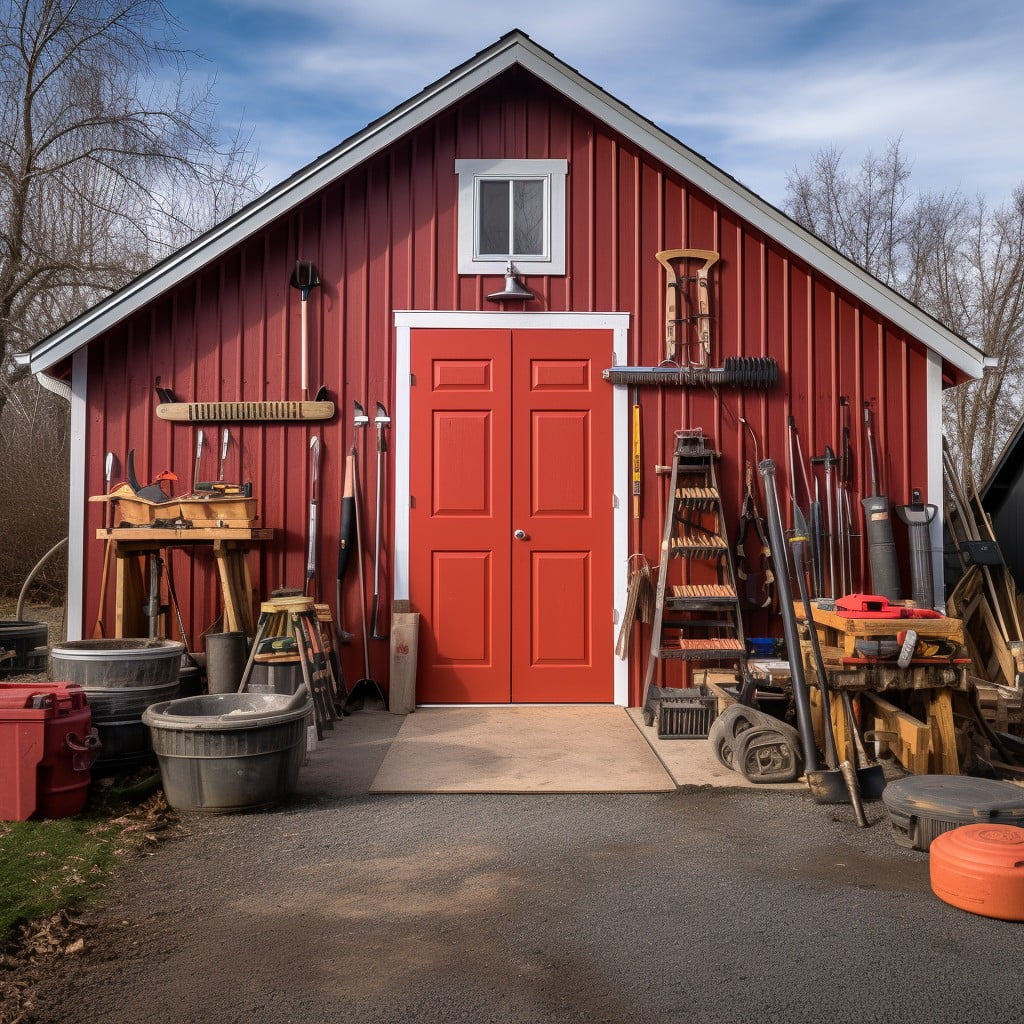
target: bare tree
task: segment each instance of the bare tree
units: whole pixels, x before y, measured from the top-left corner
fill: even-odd
[[[0,440],[5,450],[0,481],[0,529],[7,541],[22,535],[27,543],[7,545],[13,557],[0,560],[0,591],[15,589],[36,558],[66,531],[66,448],[59,422],[67,409],[40,390],[13,358],[181,245],[233,212],[257,191],[255,156],[242,132],[221,140],[209,80],[194,88],[188,80],[197,55],[178,46],[177,25],[160,0],[0,0]]]
[[[196,90],[186,86],[192,54],[176,45],[174,21],[160,0],[0,0],[0,413],[25,370],[13,364],[14,356],[241,204],[255,192],[255,165],[242,136],[221,145],[209,83]]]
[[[797,221],[995,359],[998,365],[982,379],[951,389],[944,398],[945,431],[955,460],[964,471],[969,465],[982,480],[1022,416],[1021,386],[1024,382],[1024,186],[1019,187],[1008,204],[992,209],[982,197],[969,200],[959,192],[912,194],[909,184],[912,169],[896,140],[881,157],[869,152],[853,176],[843,168],[842,153],[833,147],[815,154],[807,171],[794,170],[787,179],[786,209]]]

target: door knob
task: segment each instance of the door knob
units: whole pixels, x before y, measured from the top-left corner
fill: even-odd
[[[513,535],[515,539],[520,540],[524,540],[528,537],[525,531],[521,529],[515,530]]]

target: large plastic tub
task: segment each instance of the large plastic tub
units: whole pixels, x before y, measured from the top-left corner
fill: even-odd
[[[936,837],[963,825],[979,823],[1024,826],[1024,789],[1008,782],[963,776],[923,775],[903,778],[889,783],[881,794],[888,813],[895,840],[899,845],[926,852]]]
[[[291,696],[248,692],[190,697],[152,705],[141,717],[150,730],[153,748],[159,762],[167,803],[178,810],[223,813],[260,809],[275,805],[293,794],[305,752],[306,731],[314,710],[305,684]]]
[[[975,824],[961,826],[936,837],[931,846],[929,870],[932,890],[944,902],[975,914],[1008,921],[1024,921],[1024,828],[1008,825]]]
[[[0,820],[26,820],[33,817],[59,818],[80,814],[85,804],[91,779],[91,769],[99,745],[85,694],[77,684],[40,682],[23,684],[7,683],[0,685]]]

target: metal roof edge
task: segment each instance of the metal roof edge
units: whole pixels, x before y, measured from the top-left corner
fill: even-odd
[[[888,287],[693,150],[568,65],[515,28],[492,44],[271,189],[218,225],[181,248],[29,350],[32,372],[49,368],[162,293],[383,148],[512,65],[517,63],[690,181],[817,270],[972,377],[981,377],[987,357],[977,348]]]

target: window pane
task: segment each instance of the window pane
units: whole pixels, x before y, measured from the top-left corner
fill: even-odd
[[[480,184],[479,197],[480,209],[479,254],[483,256],[499,256],[506,257],[510,254],[509,241],[509,196],[510,182],[506,180],[481,180]]]
[[[544,185],[542,181],[534,180],[513,181],[514,217],[514,239],[513,252],[519,255],[544,256]]]

